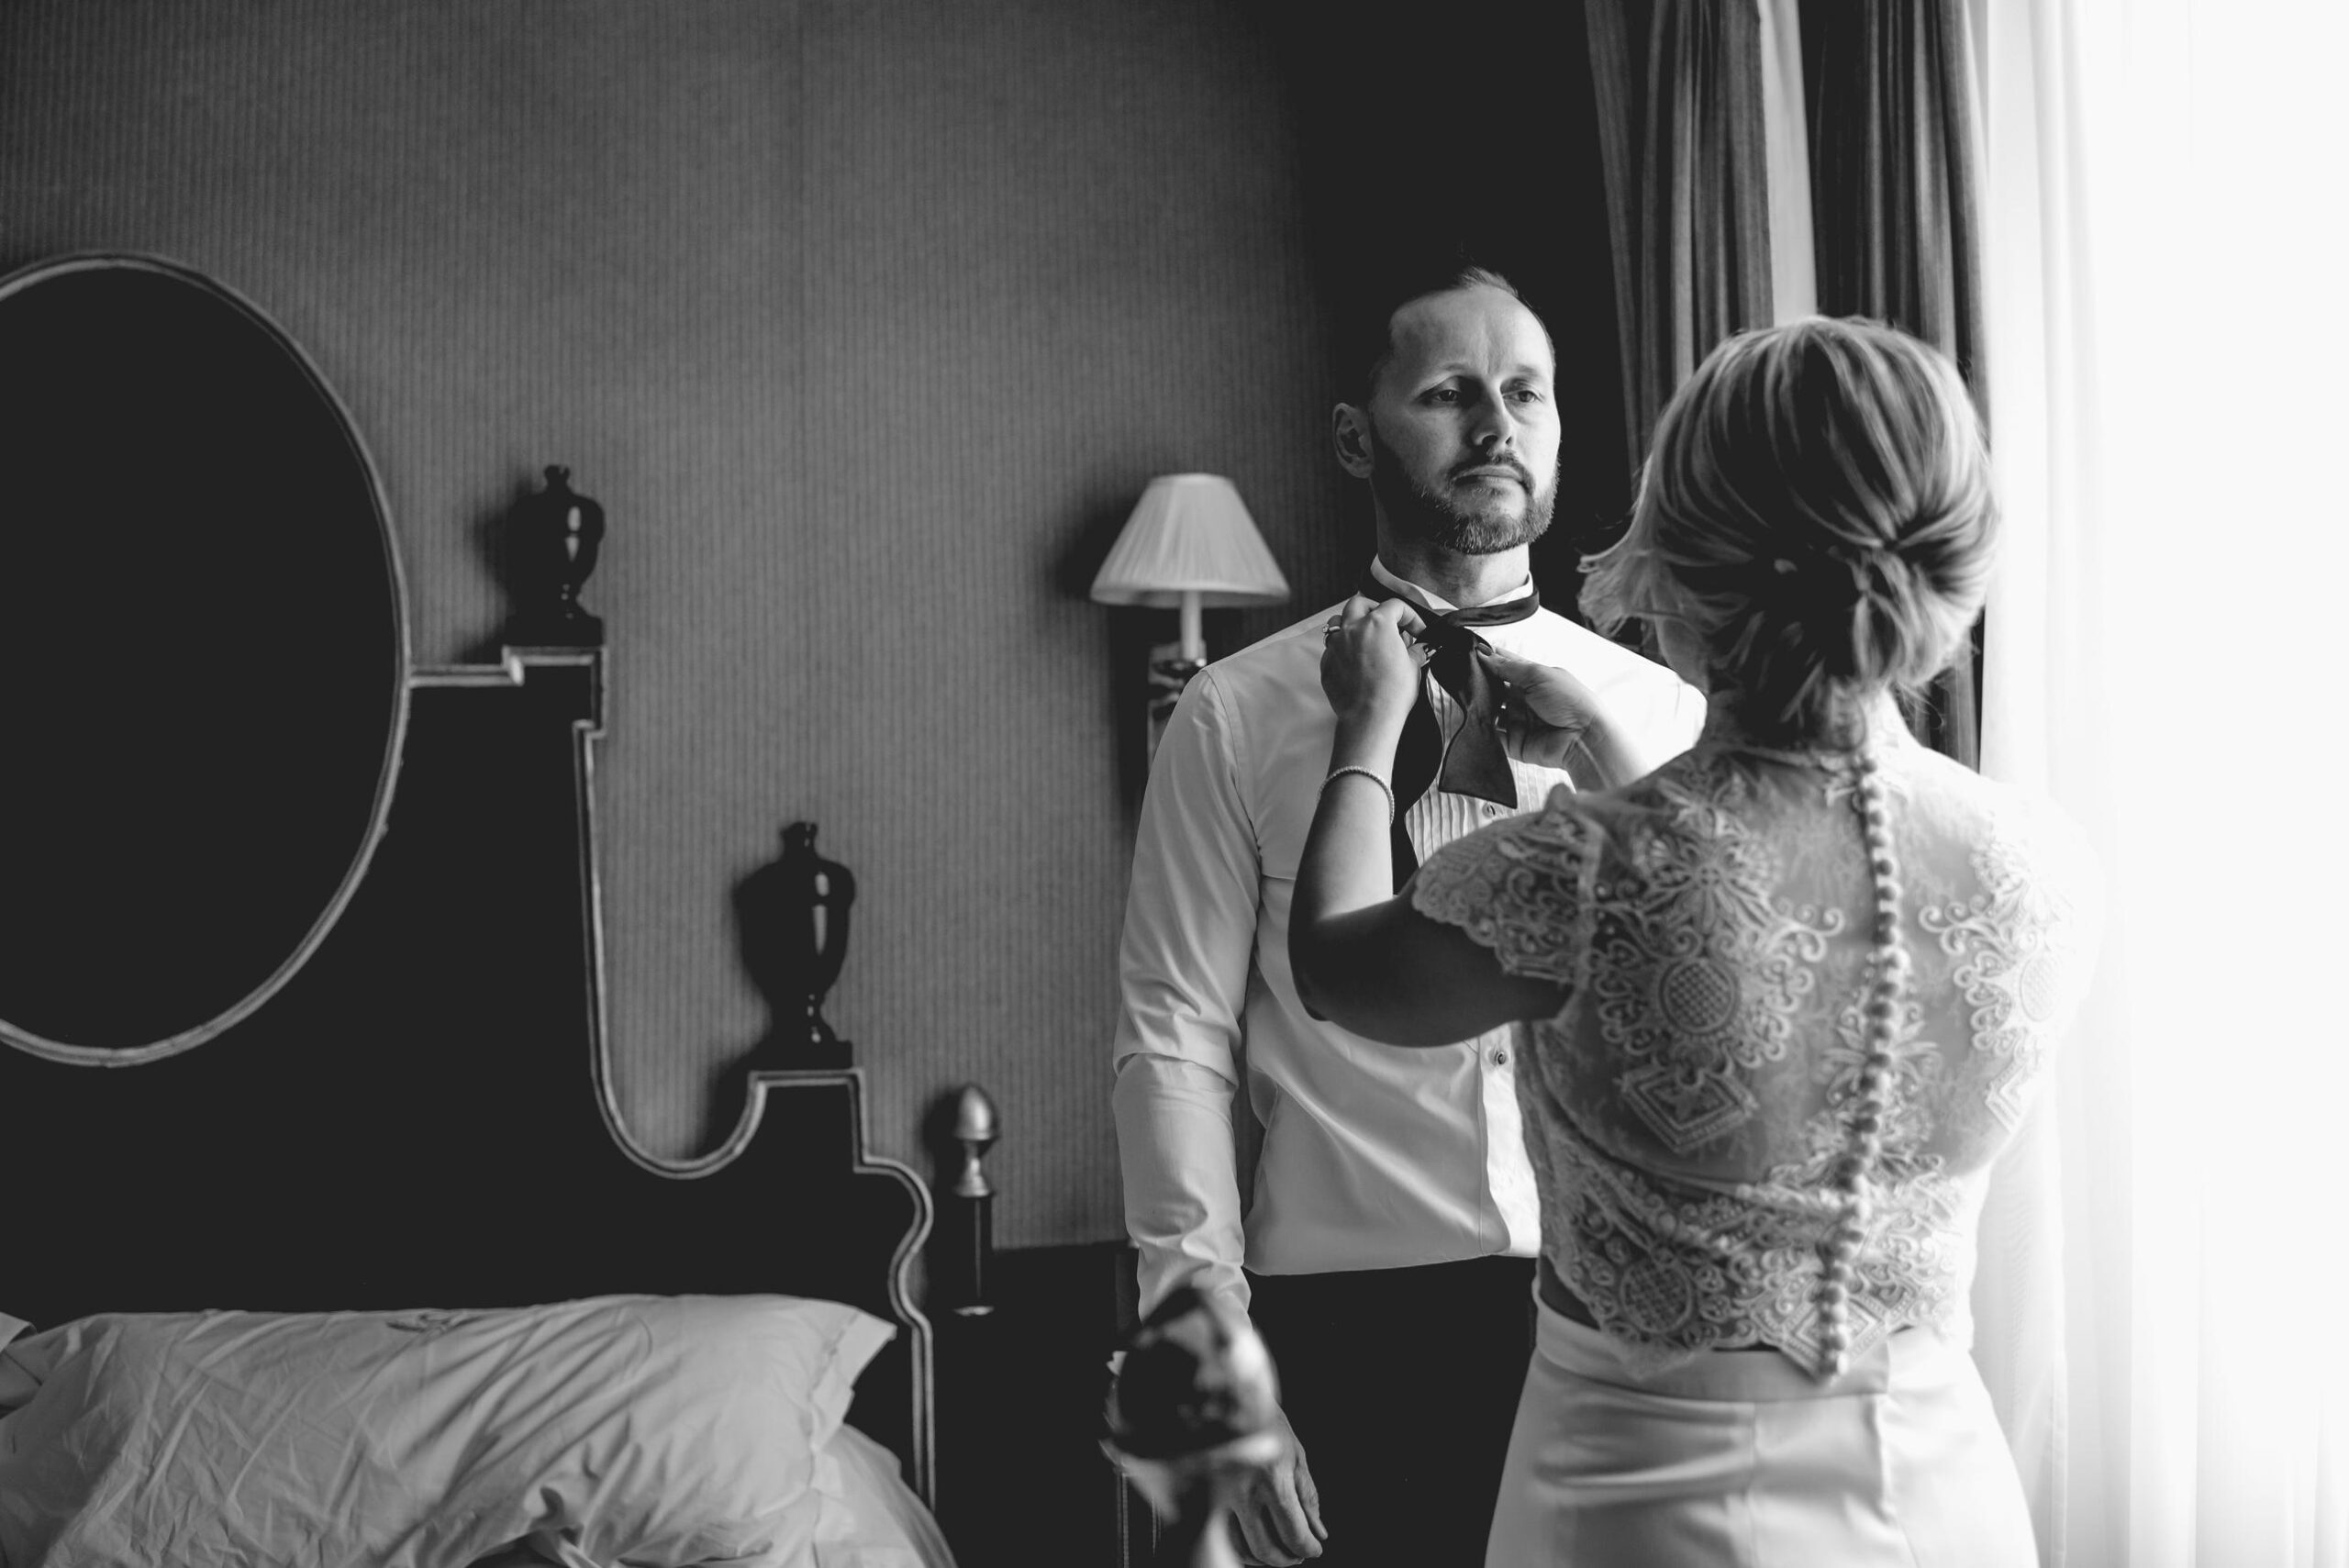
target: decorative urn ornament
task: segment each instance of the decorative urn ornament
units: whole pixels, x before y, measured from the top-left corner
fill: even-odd
[[[604,510],[598,503],[570,489],[568,468],[557,465],[545,468],[546,487],[525,499],[517,508],[510,526],[510,562],[518,605],[507,637],[508,643],[525,646],[600,646],[605,639],[602,620],[580,607],[577,597],[595,568],[605,530]]]
[[[817,825],[803,820],[782,829],[783,854],[747,881],[740,895],[740,918],[755,939],[750,956],[754,979],[775,1010],[774,1026],[760,1050],[768,1066],[806,1069],[845,1067],[852,1063],[852,1046],[838,1037],[821,1014],[822,1002],[839,976],[847,948],[856,882],[846,867],[820,856],[816,848]]]

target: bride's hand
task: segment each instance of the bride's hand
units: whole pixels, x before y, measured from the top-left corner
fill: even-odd
[[[1418,696],[1425,652],[1408,634],[1425,623],[1410,604],[1397,597],[1374,606],[1365,596],[1350,599],[1327,628],[1320,668],[1321,686],[1342,728],[1357,728],[1373,733],[1399,732]]]
[[[1493,651],[1483,656],[1488,673],[1506,684],[1503,728],[1510,754],[1531,765],[1563,769],[1577,747],[1598,753],[1601,749],[1592,743],[1607,719],[1599,702],[1587,686],[1565,670]]]

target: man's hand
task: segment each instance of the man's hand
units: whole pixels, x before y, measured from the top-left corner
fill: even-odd
[[[1281,1458],[1269,1467],[1252,1471],[1247,1486],[1234,1505],[1234,1517],[1241,1539],[1242,1561],[1273,1568],[1286,1568],[1319,1556],[1327,1532],[1321,1522],[1318,1494],[1302,1449],[1285,1413],[1276,1411],[1277,1433],[1284,1440]]]

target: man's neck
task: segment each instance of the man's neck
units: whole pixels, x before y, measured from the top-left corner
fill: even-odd
[[[1378,558],[1392,574],[1440,596],[1457,608],[1474,607],[1522,592],[1530,578],[1530,550],[1524,545],[1491,555],[1467,555],[1419,541],[1396,541],[1381,539]]]

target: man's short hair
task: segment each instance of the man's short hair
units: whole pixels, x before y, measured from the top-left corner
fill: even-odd
[[[1521,294],[1504,275],[1480,264],[1454,259],[1389,275],[1361,294],[1345,335],[1341,368],[1347,398],[1366,406],[1382,371],[1397,351],[1392,328],[1394,317],[1406,306],[1428,296],[1475,287],[1491,287],[1523,304]]]

